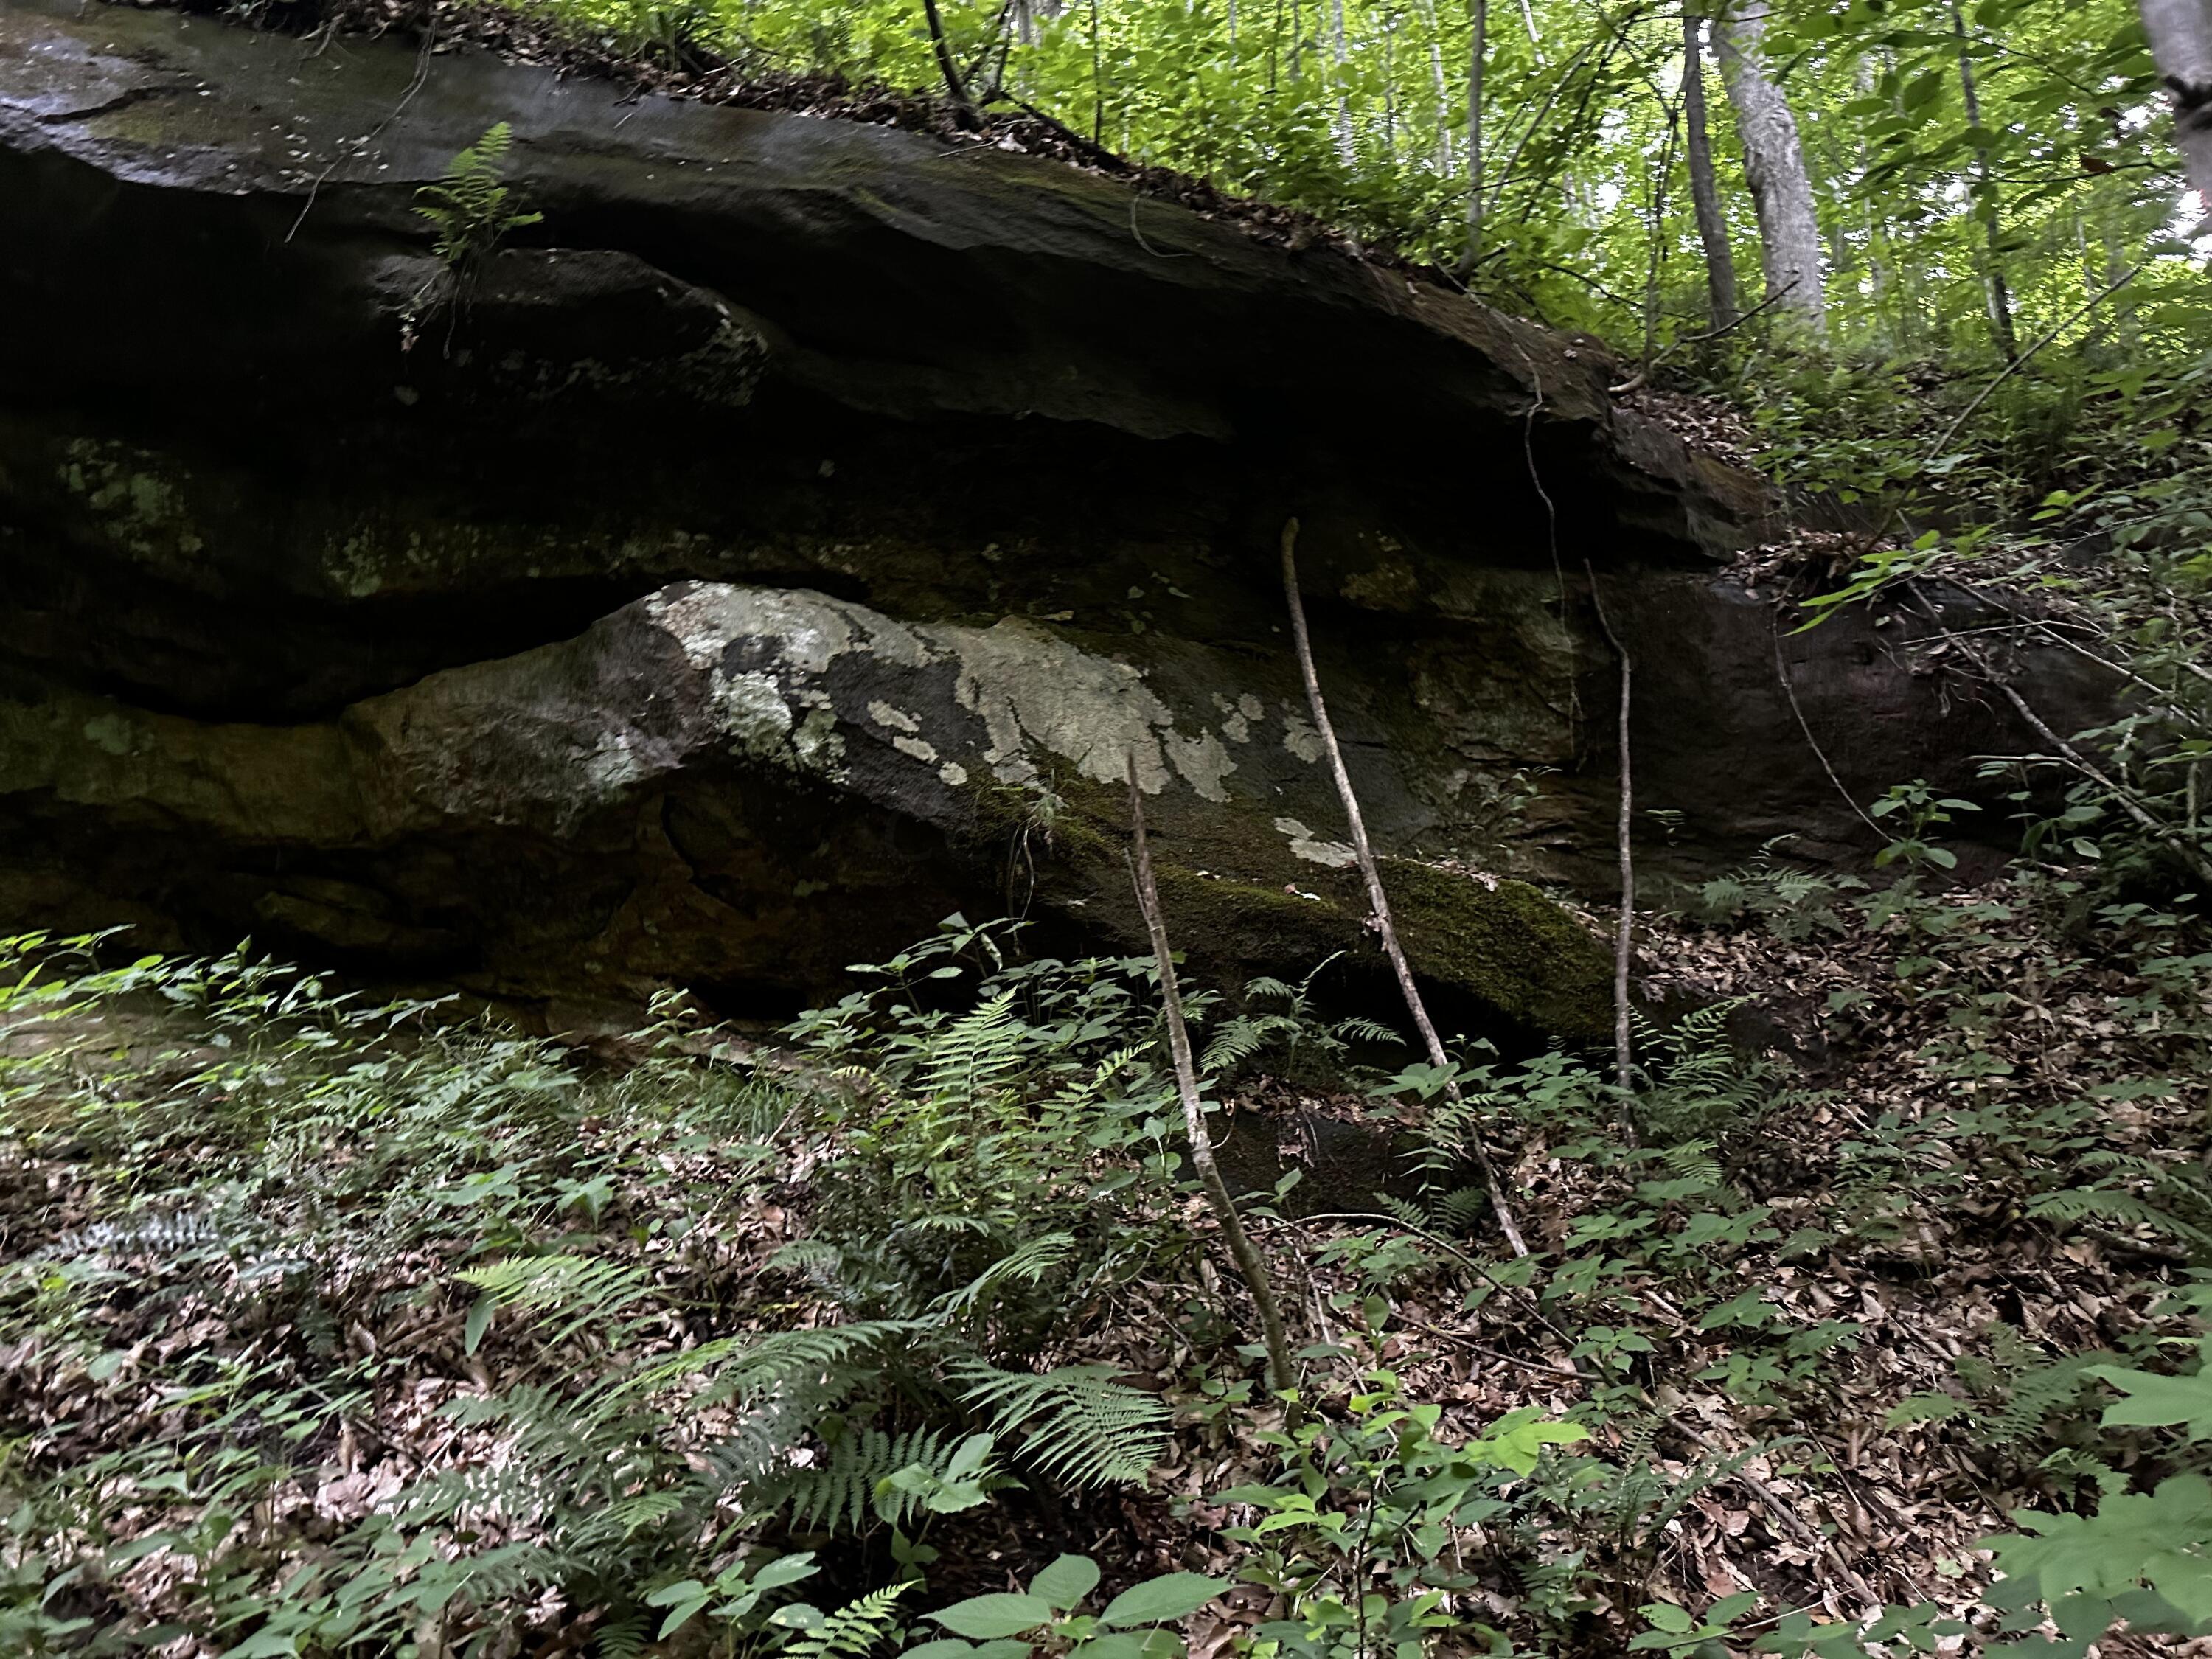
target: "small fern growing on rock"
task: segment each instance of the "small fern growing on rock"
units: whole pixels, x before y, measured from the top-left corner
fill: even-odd
[[[501,121],[450,161],[439,181],[419,189],[416,211],[430,221],[437,232],[433,251],[449,270],[459,271],[489,256],[508,233],[543,221],[543,214],[512,207],[514,192],[504,181],[504,168],[514,143],[510,125]]]

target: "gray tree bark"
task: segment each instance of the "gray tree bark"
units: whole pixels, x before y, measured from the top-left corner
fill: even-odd
[[[2140,13],[2159,70],[2171,96],[2177,141],[2183,156],[2189,184],[2199,193],[2203,214],[2212,217],[2212,0],[2139,0]]]
[[[1714,173],[1707,125],[1701,45],[1704,20],[1686,7],[1683,15],[1684,68],[1683,93],[1686,154],[1696,222],[1705,256],[1711,326],[1717,331],[1733,325],[1738,313],[1737,286],[1732,252]]]
[[[1719,61],[1746,156],[1746,169],[1761,234],[1764,272],[1768,298],[1781,294],[1776,307],[1816,338],[1826,335],[1820,234],[1798,127],[1785,96],[1765,70],[1760,44],[1770,13],[1767,0],[1737,0],[1715,20]]]

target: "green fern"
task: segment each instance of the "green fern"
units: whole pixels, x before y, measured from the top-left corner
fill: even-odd
[[[1069,1232],[1052,1232],[1028,1240],[990,1266],[968,1285],[938,1298],[933,1310],[944,1318],[957,1319],[988,1314],[1003,1292],[1018,1285],[1035,1287],[1064,1267],[1076,1253],[1079,1241]]]
[[[910,1580],[879,1589],[854,1600],[825,1618],[822,1623],[793,1639],[784,1650],[792,1659],[860,1659],[890,1635],[896,1624],[895,1601],[915,1584]]]
[[[893,1435],[873,1428],[846,1431],[830,1443],[822,1462],[788,1472],[776,1484],[771,1503],[788,1504],[793,1527],[802,1531],[863,1532],[872,1517],[895,1523],[903,1521],[916,1502],[908,1492],[878,1490],[893,1475],[916,1466],[942,1479],[960,1442],[948,1445],[945,1430],[917,1428]]]
[[[988,1416],[994,1434],[1018,1434],[1024,1452],[1038,1470],[1066,1484],[1079,1486],[1141,1482],[1163,1453],[1171,1414],[1158,1398],[1116,1381],[1112,1367],[1069,1364],[1040,1375],[1001,1371],[977,1361],[955,1362],[951,1369],[956,1381],[963,1385],[963,1401]]]
[[[599,1258],[562,1255],[539,1257],[517,1257],[459,1272],[455,1278],[483,1291],[482,1309],[510,1308],[534,1316],[541,1327],[560,1326],[546,1340],[557,1344],[588,1327],[611,1325],[617,1313],[651,1295],[651,1284],[643,1268]],[[471,1328],[480,1329],[477,1315],[471,1314]]]
[[[1012,1010],[1014,993],[1009,989],[994,995],[945,1028],[933,1044],[924,1070],[925,1088],[933,1097],[972,1102],[1004,1090],[1024,1062],[1026,1031],[1016,1020]]]
[[[1417,1231],[1431,1231],[1434,1229],[1435,1218],[1419,1206],[1396,1195],[1387,1194],[1377,1194],[1375,1200],[1378,1207],[1407,1227]]]
[[[653,1627],[651,1620],[642,1611],[632,1611],[607,1620],[599,1626],[593,1639],[598,1659],[637,1659],[645,1652]]]
[[[2143,1227],[2199,1243],[2212,1243],[2212,1235],[2163,1211],[2136,1194],[2115,1188],[2081,1187],[2042,1194],[2027,1200],[2023,1211],[2027,1217],[2071,1224],[2087,1222],[2100,1222],[2119,1227]]]
[[[504,168],[514,141],[510,125],[501,121],[450,161],[439,181],[418,190],[416,211],[430,221],[437,232],[434,252],[449,269],[459,269],[486,258],[509,231],[541,222],[543,214],[511,209],[512,192],[503,181]]]

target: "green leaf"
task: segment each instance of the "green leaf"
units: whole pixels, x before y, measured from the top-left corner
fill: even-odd
[[[1724,1598],[1712,1605],[1707,1611],[1705,1620],[1710,1625],[1725,1626],[1758,1606],[1761,1599],[1759,1591],[1746,1590]]]
[[[1489,1435],[1468,1446],[1468,1451],[1521,1475],[1534,1472],[1544,1444],[1573,1444],[1589,1437],[1588,1429],[1573,1422],[1543,1419],[1530,1411],[1511,1413],[1493,1426]]]
[[[970,1598],[929,1616],[959,1635],[978,1639],[1015,1637],[1051,1622],[1054,1610],[1051,1604],[1038,1595],[995,1593]]]
[[[2117,1366],[2103,1365],[2088,1368],[2090,1372],[2130,1396],[2106,1408],[2100,1421],[2106,1426],[2166,1426],[2185,1424],[2191,1437],[2201,1442],[2212,1437],[2212,1375],[2203,1371],[2187,1376],[2170,1376],[2136,1371]]]
[[[465,1355],[471,1356],[475,1354],[497,1308],[497,1296],[489,1291],[480,1296],[471,1307],[465,1323]]]
[[[1063,1553],[1030,1580],[1029,1595],[1047,1601],[1057,1611],[1073,1609],[1097,1585],[1102,1573],[1097,1564],[1087,1557]]]
[[[1100,1634],[1077,1646],[1073,1651],[1086,1659],[1147,1659],[1149,1640],[1155,1632],[1112,1632]]]
[[[782,1557],[763,1566],[750,1580],[751,1587],[757,1590],[765,1590],[797,1582],[820,1571],[812,1552],[802,1552]]]
[[[223,1651],[218,1659],[297,1659],[298,1650],[295,1636],[266,1631],[255,1633],[243,1642]]]
[[[646,1598],[647,1606],[665,1607],[670,1609],[657,1633],[655,1640],[664,1640],[708,1606],[712,1595],[705,1585],[696,1580],[684,1580],[653,1591]]]
[[[977,1650],[970,1643],[955,1638],[940,1638],[902,1650],[901,1659],[972,1659]]]
[[[1655,1630],[1674,1635],[1680,1635],[1695,1628],[1695,1622],[1686,1610],[1673,1603],[1656,1602],[1640,1606],[1638,1610]]]
[[[1178,1620],[1200,1609],[1229,1587],[1228,1582],[1200,1574],[1182,1572],[1162,1576],[1137,1584],[1114,1599],[1100,1616],[1102,1625],[1125,1628]]]

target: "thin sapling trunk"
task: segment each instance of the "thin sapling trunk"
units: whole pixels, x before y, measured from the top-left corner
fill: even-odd
[[[1344,809],[1383,949],[1432,1065],[1442,1071],[1449,1063],[1399,940],[1361,811],[1321,690],[1297,578],[1295,554],[1298,522],[1293,518],[1285,522],[1281,538],[1282,570],[1295,647],[1316,728],[1321,738]],[[1476,1126],[1469,1119],[1468,1140],[1502,1231],[1515,1256],[1529,1254]],[[1446,1094],[1456,1106],[1465,1103],[1455,1082],[1446,1080]]]
[[[1622,1096],[1622,1133],[1628,1146],[1637,1146],[1637,1135],[1627,1103],[1632,1097],[1634,1075],[1631,989],[1636,888],[1632,850],[1633,792],[1631,739],[1633,660],[1607,617],[1593,567],[1584,562],[1598,622],[1618,659],[1620,675],[1618,716],[1619,781],[1617,824],[1617,856],[1620,891],[1616,933],[1613,988],[1615,1020],[1616,1081]]]
[[[1216,1161],[1204,1115],[1191,1045],[1164,916],[1151,861],[1140,790],[1133,752],[1126,763],[1133,838],[1133,879],[1156,960],[1176,1085],[1184,1115],[1190,1158],[1237,1266],[1256,1304],[1262,1327],[1270,1389],[1279,1393],[1294,1386],[1280,1308],[1264,1264],[1247,1233]]]
[[[1711,328],[1724,331],[1735,322],[1738,310],[1736,278],[1725,218],[1720,201],[1711,155],[1705,93],[1701,38],[1705,24],[1702,17],[1686,7],[1683,20],[1684,58],[1683,100],[1686,152],[1695,216],[1705,258]]]

